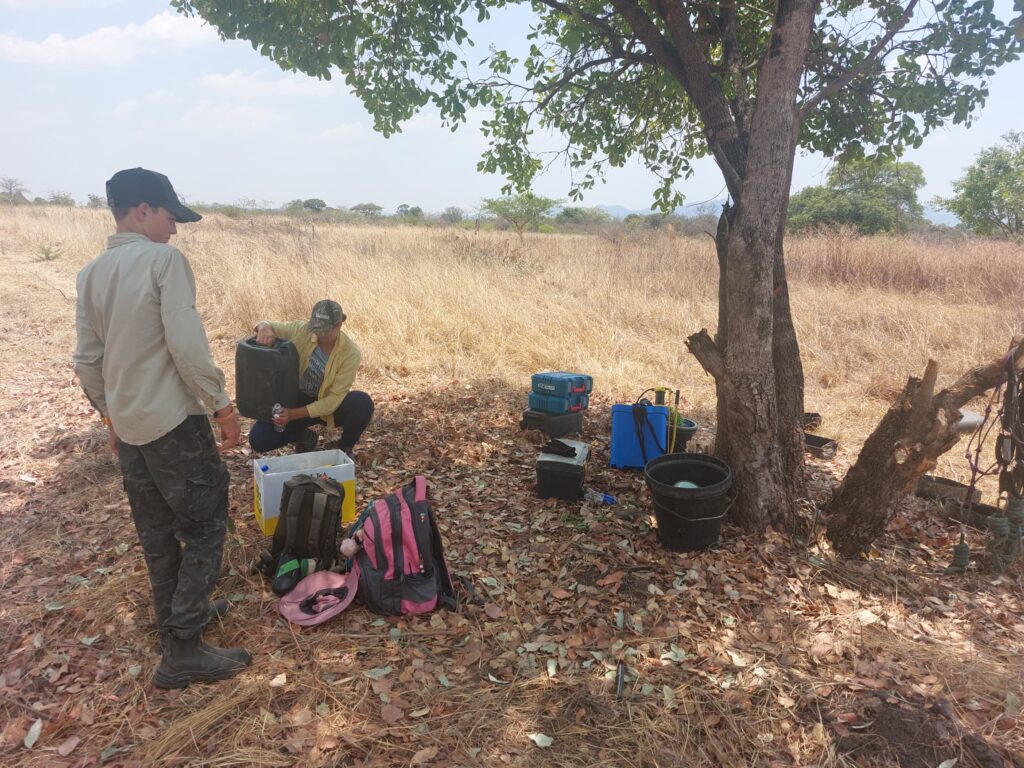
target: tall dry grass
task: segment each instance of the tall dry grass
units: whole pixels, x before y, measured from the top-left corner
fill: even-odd
[[[246,335],[258,319],[304,318],[313,302],[328,295],[340,301],[349,317],[347,328],[364,350],[364,377],[387,376],[411,387],[443,386],[452,380],[497,378],[522,384],[533,370],[573,367],[593,373],[599,391],[617,400],[631,400],[646,387],[663,385],[680,388],[690,410],[705,417],[714,411],[714,384],[683,347],[687,334],[716,324],[717,268],[711,238],[683,238],[670,233],[639,233],[616,238],[581,235],[528,235],[522,246],[512,234],[445,229],[327,224],[272,215],[239,222],[214,215],[181,229],[174,243],[189,255],[197,276],[200,304],[212,337],[226,342]],[[827,432],[852,446],[862,441],[908,375],[920,374],[929,356],[940,361],[943,383],[973,365],[1002,353],[1011,335],[1024,329],[1021,286],[1024,251],[1019,245],[979,240],[933,243],[908,237],[860,237],[843,232],[791,238],[787,241],[787,265],[807,385],[807,408],[823,412]],[[100,249],[113,224],[107,211],[19,207],[0,210],[0,251],[10,257],[30,259],[42,244],[61,244],[63,257],[50,268],[71,274]]]

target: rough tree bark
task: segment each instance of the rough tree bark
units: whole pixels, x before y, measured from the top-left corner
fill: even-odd
[[[968,371],[952,387],[934,393],[938,364],[930,360],[921,379],[910,377],[905,388],[865,443],[860,454],[824,510],[827,537],[840,555],[851,557],[863,554],[884,530],[896,502],[912,490],[920,478],[935,466],[937,458],[955,444],[959,437],[954,425],[961,418],[960,407],[973,398],[1005,382],[1007,359],[1006,355]],[[1024,368],[1024,345],[1019,337],[1012,342],[1011,353],[1018,369]]]
[[[718,397],[718,431],[715,452],[732,467],[739,491],[733,519],[748,529],[759,530],[770,524],[781,530],[792,530],[796,522],[796,501],[803,489],[801,420],[803,387],[798,348],[789,311],[782,243],[798,126],[797,90],[809,43],[816,3],[797,0],[777,4],[772,47],[761,65],[743,167],[724,168],[736,207],[723,213],[716,239],[720,263],[720,320],[717,341],[703,330],[691,336],[686,344],[704,368],[715,378]],[[732,440],[731,435],[743,435],[743,440]]]

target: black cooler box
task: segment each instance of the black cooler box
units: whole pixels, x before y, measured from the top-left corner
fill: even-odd
[[[522,414],[520,425],[522,429],[537,429],[543,431],[551,438],[556,439],[568,434],[580,434],[583,430],[583,411],[557,414],[530,409],[525,409]]]
[[[576,501],[583,495],[585,480],[586,463],[589,457],[589,446],[585,442],[568,439],[564,439],[556,442],[575,450],[575,455],[567,456],[551,452],[540,452],[537,461],[537,495],[542,498],[557,498]]]
[[[238,343],[235,356],[236,402],[239,412],[246,417],[263,421],[271,421],[273,404],[278,403],[285,407],[297,407],[299,399],[299,358],[297,349],[291,342],[279,339],[271,346],[259,345],[253,336]]]

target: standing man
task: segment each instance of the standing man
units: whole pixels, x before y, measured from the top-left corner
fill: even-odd
[[[106,184],[107,199],[116,223],[116,233],[109,237],[106,250],[82,269],[77,279],[75,368],[87,397],[108,427],[111,448],[118,457],[134,522],[147,564],[163,654],[154,679],[159,688],[182,688],[193,682],[221,680],[237,674],[252,661],[246,649],[220,649],[202,642],[202,629],[211,618],[226,613],[227,601],[208,601],[221,566],[228,511],[229,473],[221,460],[207,414],[212,411],[221,435],[220,452],[236,446],[240,438],[240,421],[225,389],[224,373],[213,362],[202,321],[196,309],[195,277],[185,256],[168,242],[178,223],[199,221],[201,216],[181,204],[166,176],[139,167],[117,172]]]

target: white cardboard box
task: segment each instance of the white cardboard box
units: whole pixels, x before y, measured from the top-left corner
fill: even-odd
[[[342,506],[341,525],[347,525],[355,520],[355,464],[341,449],[328,450],[253,459],[254,491],[254,512],[258,524],[265,535],[272,535],[277,524],[284,483],[295,474],[326,475],[340,482],[346,491]]]

